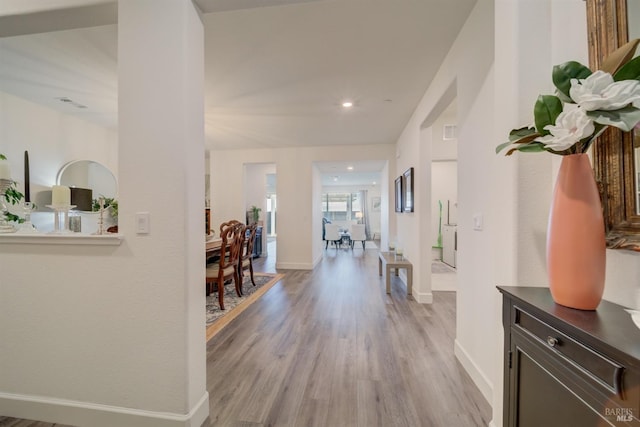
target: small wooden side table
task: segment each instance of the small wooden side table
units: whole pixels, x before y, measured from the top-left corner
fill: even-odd
[[[390,285],[390,272],[392,268],[395,268],[395,275],[399,276],[398,270],[402,268],[406,269],[407,277],[407,295],[412,295],[412,265],[409,260],[402,256],[398,256],[390,252],[379,252],[379,275],[382,276],[383,265],[385,266],[386,276],[385,275],[386,283],[386,293],[391,294]]]

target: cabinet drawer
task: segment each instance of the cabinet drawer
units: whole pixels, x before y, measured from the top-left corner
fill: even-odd
[[[528,313],[519,307],[514,306],[515,312],[514,325],[521,331],[534,337],[549,349],[558,353],[573,366],[582,371],[591,379],[610,392],[621,398],[623,397],[623,378],[624,368],[618,363],[580,343]]]

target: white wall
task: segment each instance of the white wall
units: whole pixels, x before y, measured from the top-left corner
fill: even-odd
[[[431,127],[420,131],[421,126],[426,122],[429,127],[436,119],[430,119],[438,108],[444,110],[452,101],[451,94],[452,86],[457,100],[457,122],[459,132],[467,120],[493,59],[493,2],[489,0],[480,0],[468,20],[400,137],[398,141],[398,150],[400,155],[396,162],[397,170],[402,171],[413,165],[413,159],[420,159],[421,167],[416,170],[417,178],[416,197],[428,197],[427,201],[417,200],[418,210],[413,214],[396,215],[399,241],[405,241],[405,251],[409,259],[414,260],[414,293],[419,302],[429,302],[431,287],[430,263],[431,259],[431,243],[422,244],[431,241],[431,187],[422,190],[418,187],[431,180],[431,147],[434,132]],[[483,136],[476,134],[473,139],[477,145]],[[459,244],[463,245],[459,228]],[[460,135],[457,144],[463,143]],[[490,141],[490,135],[483,140]],[[416,232],[421,238],[415,239]],[[436,118],[442,111],[437,111]],[[491,110],[485,107],[486,113]]]
[[[431,157],[432,161],[431,168],[431,232],[429,242],[432,246],[436,246],[439,232],[439,221],[440,209],[439,202],[442,202],[442,224],[457,224],[457,216],[458,170],[457,171],[458,143],[457,138],[445,141],[443,133],[444,125],[457,125],[456,104],[454,100],[449,107],[436,120],[431,126],[432,137],[431,142]]]
[[[261,209],[260,215],[260,219],[264,221],[266,210],[267,176],[267,174],[275,174],[276,172],[275,164],[270,164],[261,163],[259,164],[245,164],[245,175],[244,179],[245,203],[246,210],[250,210],[252,206],[256,206]],[[243,217],[237,219],[244,222],[245,218]]]
[[[473,211],[488,212],[491,192],[486,182],[491,172],[486,162],[492,156],[494,147],[492,102],[493,92],[491,67],[493,62],[493,0],[480,0],[477,4],[398,141],[400,156],[397,161],[397,170],[404,170],[411,165],[412,159],[419,158],[423,168],[429,172],[416,182],[430,183],[432,162],[432,140],[441,139],[441,130],[435,129],[433,116],[451,102],[452,91],[457,101],[457,108],[459,177],[458,237],[459,241],[458,262],[458,296],[456,353],[489,402],[493,401],[494,358],[499,357],[500,351],[496,346],[498,330],[490,313],[498,309],[493,302],[496,295],[495,283],[490,275],[492,256],[487,249],[491,239],[487,233],[474,233],[469,226]],[[413,215],[397,215],[399,241],[404,239],[408,259],[419,260],[420,264],[414,267],[414,283],[418,283],[418,300],[427,298],[431,291],[430,273],[432,221],[431,187],[417,194],[425,195],[430,199],[425,203],[418,201],[420,209]],[[427,237],[427,244],[423,244],[423,239],[415,239],[416,230]],[[486,344],[479,348],[476,343],[480,336],[484,338]],[[423,124],[428,127],[420,131]]]
[[[203,122],[203,25],[191,2],[153,1],[119,2],[119,149],[117,162],[119,171],[120,229],[125,241],[119,246],[0,244],[0,414],[73,425],[110,426],[176,426],[199,425],[208,416],[209,406],[206,389],[203,242],[204,147]],[[34,175],[42,185],[50,185],[57,169],[91,143],[85,125],[58,116],[66,135],[56,123],[42,121],[33,131],[17,136],[7,150],[12,159],[21,158],[23,149],[30,148]],[[0,112],[5,124],[14,120],[33,123],[32,106],[27,106],[23,116],[13,109]],[[135,233],[135,212],[150,212],[150,235]],[[105,153],[81,152],[82,156],[101,161],[112,167],[116,163],[107,149]],[[33,148],[21,145],[26,136],[43,144]],[[77,134],[72,148],[62,143],[69,134]],[[39,159],[44,153],[47,148],[48,162]]]
[[[456,101],[454,100],[450,105],[435,121],[432,125],[433,131],[431,154],[432,161],[456,160],[458,156],[458,147],[457,138],[449,140],[445,140],[443,134],[445,125],[457,125],[457,116]]]
[[[231,218],[244,217],[244,190],[234,185],[229,185],[230,182],[242,182],[244,163],[275,163],[277,172],[277,189],[278,211],[277,223],[278,243],[276,267],[284,269],[311,269],[323,257],[320,249],[322,245],[321,230],[316,224],[321,224],[321,212],[313,211],[320,208],[321,185],[315,181],[314,162],[329,161],[385,160],[390,162],[395,152],[393,145],[352,146],[336,146],[328,150],[322,147],[309,147],[250,150],[211,151],[211,187],[212,223],[214,228],[222,222]],[[320,233],[316,235],[316,229],[320,229]]]
[[[311,193],[315,196],[312,197],[312,224],[317,224],[317,226],[313,227],[311,240],[315,243],[312,246],[311,260],[317,260],[322,257],[322,251],[324,248],[322,245],[322,229],[321,225],[323,216],[321,203],[322,185],[322,176],[317,165],[313,163],[312,168],[312,189]]]
[[[457,161],[453,161],[442,161],[432,162],[431,167],[431,172],[432,176],[431,183],[432,187],[431,194],[431,219],[432,217],[431,232],[429,242],[432,246],[436,246],[438,242],[440,209],[439,202],[442,204],[442,211],[441,226],[448,223],[457,224],[457,208],[456,206],[458,198],[458,168]],[[447,214],[449,209],[450,215]]]

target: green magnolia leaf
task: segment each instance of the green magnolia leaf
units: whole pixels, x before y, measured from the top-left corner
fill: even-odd
[[[555,93],[558,98],[564,103],[573,103],[573,100],[568,96],[564,94],[558,90],[556,90]]]
[[[592,72],[589,68],[578,62],[574,61],[570,61],[559,65],[554,66],[552,73],[552,79],[554,84],[560,93],[570,99],[569,90],[571,86],[571,79],[582,79],[586,78],[592,74]]]
[[[537,134],[536,129],[532,127],[522,127],[524,128],[517,129],[513,129],[509,134],[509,140],[510,142],[514,142],[519,140],[525,137],[535,134]]]
[[[596,111],[588,112],[587,115],[593,118],[596,123],[608,126],[612,126],[627,132],[633,129],[640,121],[640,109],[630,106],[629,106],[622,109],[613,111]]]
[[[512,144],[513,143],[509,141],[498,145],[495,150],[496,154],[497,154],[505,148]]]
[[[640,57],[636,57],[621,67],[618,72],[614,76],[614,81],[631,80],[640,80]]]
[[[554,124],[557,117],[562,111],[562,103],[558,97],[553,95],[540,95],[538,98],[534,107],[534,115],[536,130],[542,135],[546,135],[550,133],[544,129],[545,126]]]
[[[525,128],[516,129],[512,130],[509,135],[509,141],[498,145],[496,148],[496,154],[498,153],[510,145],[515,144],[526,144],[531,142],[542,134],[536,132],[535,128],[531,127],[523,127]]]
[[[7,160],[6,156],[2,154],[0,154],[0,160]]]
[[[545,146],[545,145],[539,142],[534,142],[529,144],[518,146],[518,150],[524,152],[539,152],[546,151]]]
[[[543,144],[539,142],[530,142],[532,143],[515,146],[506,153],[507,157],[508,156],[512,154],[516,151],[527,152],[539,152],[546,151],[544,144]]]

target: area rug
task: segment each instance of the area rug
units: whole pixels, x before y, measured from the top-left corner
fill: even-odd
[[[208,342],[211,338],[241,313],[280,280],[285,276],[283,274],[261,273],[256,272],[254,275],[256,286],[252,285],[248,272],[243,276],[243,297],[238,297],[235,290],[235,286],[231,283],[225,286],[224,305],[226,310],[220,310],[219,305],[217,291],[206,297],[206,338]]]

